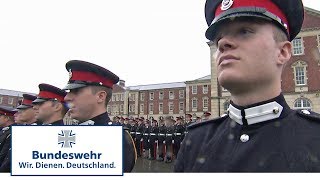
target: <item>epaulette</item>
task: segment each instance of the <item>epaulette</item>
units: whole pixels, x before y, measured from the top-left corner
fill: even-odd
[[[318,121],[320,122],[320,114],[307,110],[298,110],[295,112],[299,115],[298,116],[308,119]]]
[[[188,126],[187,125],[187,130],[190,130],[195,128],[198,127],[213,123],[219,123],[224,120],[228,118],[230,116],[226,115],[223,115],[223,116],[215,118],[215,119],[208,120],[196,123],[193,123]]]

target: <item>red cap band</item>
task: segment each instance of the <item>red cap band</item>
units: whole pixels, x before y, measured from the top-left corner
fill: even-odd
[[[38,97],[46,99],[56,99],[60,101],[60,102],[64,102],[64,97],[54,93],[47,91],[40,91],[39,95],[38,96]]]
[[[236,9],[234,8],[252,7],[259,7],[264,8],[269,12],[275,15],[280,18],[283,23],[287,25],[287,31],[289,35],[289,29],[287,17],[285,15],[279,8],[277,5],[272,2],[272,0],[234,0],[232,6],[229,8]],[[221,9],[222,3],[216,8],[215,15],[215,17],[219,16],[220,14],[224,12],[225,11]]]
[[[0,109],[0,113],[1,115],[10,116],[14,116],[14,113],[10,112],[5,112],[1,110]]]
[[[77,71],[72,71],[72,78],[71,76],[70,80],[81,81],[92,82],[99,83],[103,83],[100,85],[106,86],[110,88],[114,87],[113,86],[113,82],[111,80],[107,79],[104,77],[97,74],[91,72]]]
[[[27,99],[23,99],[22,103],[20,104],[28,105],[32,105],[32,100]]]

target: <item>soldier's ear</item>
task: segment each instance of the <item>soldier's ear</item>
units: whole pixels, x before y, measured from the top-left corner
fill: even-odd
[[[292,44],[288,41],[278,42],[279,50],[277,64],[282,65],[284,65],[290,60],[292,51]]]
[[[98,91],[97,94],[97,102],[100,103],[104,103],[106,101],[107,93],[106,91]]]

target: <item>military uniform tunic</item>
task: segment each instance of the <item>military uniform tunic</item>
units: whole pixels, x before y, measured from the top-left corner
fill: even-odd
[[[283,94],[271,100],[246,107],[238,107],[231,102],[228,115],[217,119],[194,124],[188,127],[189,132],[186,136],[182,144],[174,170],[177,172],[320,172],[320,115],[306,110],[291,110],[285,101]]]

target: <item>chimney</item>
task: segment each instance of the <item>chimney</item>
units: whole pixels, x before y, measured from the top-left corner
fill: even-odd
[[[124,87],[125,87],[125,81],[123,80],[119,80],[119,86]]]

